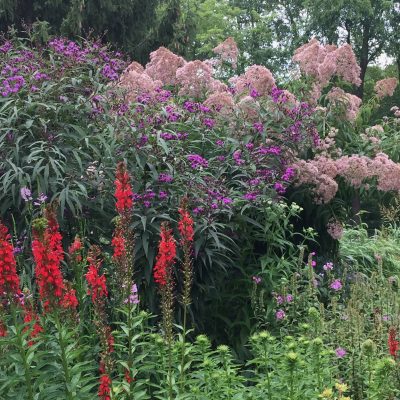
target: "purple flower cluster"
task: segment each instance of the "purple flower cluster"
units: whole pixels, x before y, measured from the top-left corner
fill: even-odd
[[[159,182],[167,183],[171,183],[173,181],[173,177],[171,175],[164,173],[160,173],[158,179]]]
[[[178,132],[179,133],[162,132],[161,134],[160,132],[160,137],[164,140],[168,141],[173,140],[186,140],[188,137],[188,133],[184,133]]]
[[[187,156],[188,162],[189,160],[191,164],[190,164],[193,169],[202,168],[207,168],[208,166],[208,161],[199,155],[197,154],[191,154]]]
[[[2,86],[0,86],[0,90],[3,97],[5,97],[12,93],[16,93],[19,92],[24,85],[25,84],[25,80],[23,76],[19,75],[17,75],[7,78],[2,82]]]

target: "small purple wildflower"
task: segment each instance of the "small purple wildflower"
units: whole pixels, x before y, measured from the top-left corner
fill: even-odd
[[[21,196],[24,201],[27,202],[32,200],[32,194],[30,189],[26,187],[22,187],[20,191]]]
[[[346,357],[344,356],[348,353],[347,352],[344,348],[340,347],[336,348],[335,351],[336,357],[342,359],[340,358]]]
[[[261,283],[262,279],[261,277],[257,276],[253,276],[252,279],[255,284],[257,284],[257,285]]]
[[[198,167],[202,167],[207,168],[208,166],[208,161],[199,155],[197,154],[191,154],[187,156],[188,161],[190,161],[191,165],[191,166],[193,169],[197,169]]]
[[[341,279],[336,279],[331,283],[330,288],[334,290],[334,291],[338,291],[342,289],[342,284],[340,280]]]
[[[124,303],[127,304],[139,304],[138,290],[136,284],[133,284],[131,288],[131,293],[128,298],[124,300]]]
[[[333,263],[331,262],[327,262],[327,263],[323,265],[323,268],[325,271],[329,271],[333,270]]]
[[[276,313],[275,315],[277,320],[282,320],[286,317],[286,313],[283,311],[285,310],[279,309]]]

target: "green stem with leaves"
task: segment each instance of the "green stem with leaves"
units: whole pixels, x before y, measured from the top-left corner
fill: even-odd
[[[34,400],[34,394],[32,383],[32,379],[29,362],[28,361],[28,355],[25,350],[26,342],[24,341],[23,332],[22,328],[18,324],[17,320],[16,311],[13,306],[12,311],[14,324],[17,337],[17,346],[22,360],[24,371],[25,382],[27,390],[27,400]]]
[[[63,333],[63,327],[61,324],[59,314],[57,310],[55,313],[55,318],[56,326],[58,334],[58,340],[60,348],[61,354],[61,359],[64,375],[65,382],[66,398],[69,400],[74,400],[73,394],[70,392],[71,379],[66,352],[65,337]]]

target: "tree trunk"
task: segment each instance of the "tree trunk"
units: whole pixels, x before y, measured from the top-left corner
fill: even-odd
[[[370,23],[368,19],[365,19],[363,26],[363,30],[362,45],[360,55],[360,60],[361,74],[360,72],[361,83],[357,91],[357,95],[362,99],[364,94],[364,86],[365,76],[369,61],[369,50],[370,28]]]

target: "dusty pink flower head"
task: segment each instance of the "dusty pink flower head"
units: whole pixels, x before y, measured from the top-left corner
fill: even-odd
[[[312,89],[311,98],[314,102],[320,96],[322,88],[326,86],[332,77],[336,75],[348,82],[359,86],[361,82],[360,75],[360,68],[357,63],[354,53],[350,45],[346,44],[338,48],[333,45],[322,46],[317,39],[314,38],[296,50],[293,57],[293,61],[297,62],[302,73],[306,75],[314,78],[314,85]]]
[[[361,84],[361,80],[360,76],[361,68],[357,63],[356,58],[351,46],[348,44],[344,44],[335,51],[336,55],[336,74],[344,80],[348,82],[358,86]]]
[[[136,101],[137,96],[144,93],[152,95],[156,90],[162,86],[162,81],[155,81],[149,77],[146,73],[140,73],[133,69],[130,70],[123,73],[120,78],[119,86],[127,90],[127,96],[129,101]]]
[[[178,56],[169,50],[164,47],[160,47],[160,48],[150,54],[150,62],[146,66],[145,72],[154,80],[159,80],[165,85],[175,85],[177,81],[176,73],[178,69],[185,65],[185,61],[182,57]]]
[[[134,61],[125,69],[124,73],[127,73],[131,71],[134,71],[141,74],[142,73],[144,72],[144,67],[139,63],[135,61]]]
[[[372,161],[371,160],[370,166],[371,174],[377,177],[377,189],[383,191],[400,191],[400,164],[394,162],[389,158],[387,154],[383,153],[378,153]]]
[[[347,183],[356,188],[359,188],[362,184],[364,180],[372,176],[371,168],[371,160],[365,156],[355,155],[349,156],[344,156],[336,160],[336,165],[338,170],[338,174],[344,178]]]
[[[253,65],[248,68],[244,74],[230,81],[232,83],[235,85],[236,92],[239,94],[248,93],[255,91],[261,96],[270,94],[273,87],[275,87],[275,80],[272,75],[272,74],[266,67],[258,65]]]
[[[221,43],[216,47],[213,50],[214,53],[219,55],[221,60],[221,61],[226,62],[232,65],[233,68],[236,69],[239,52],[237,45],[235,41],[232,37],[228,37],[225,41]]]
[[[191,97],[198,98],[203,96],[212,89],[212,84],[215,84],[214,80],[212,76],[212,67],[204,62],[202,61],[196,60],[187,63],[176,71],[176,78],[177,82],[181,87],[178,95],[186,95]]]
[[[347,120],[351,121],[355,120],[360,107],[362,102],[360,98],[354,95],[345,92],[340,88],[334,87],[327,93],[327,99],[335,106],[341,106],[346,111],[345,115]]]
[[[259,115],[259,104],[253,97],[249,96],[246,96],[241,99],[237,105],[237,107],[244,115],[244,117],[250,120],[258,119]]]
[[[399,81],[395,78],[385,78],[387,79],[380,80],[376,82],[374,89],[376,93],[378,98],[382,98],[388,96],[392,96],[397,86],[398,82]]]
[[[319,80],[319,65],[324,59],[326,55],[326,50],[320,44],[318,40],[313,37],[309,42],[296,49],[293,57],[293,61],[298,62],[301,72],[305,74],[313,77]]]
[[[343,226],[340,221],[336,220],[332,220],[328,222],[327,227],[327,233],[335,240],[339,240],[343,235]]]
[[[235,106],[234,104],[233,97],[230,93],[226,92],[217,92],[212,94],[208,97],[204,103],[204,105],[210,108],[220,112],[222,114],[229,114],[233,111]]]

